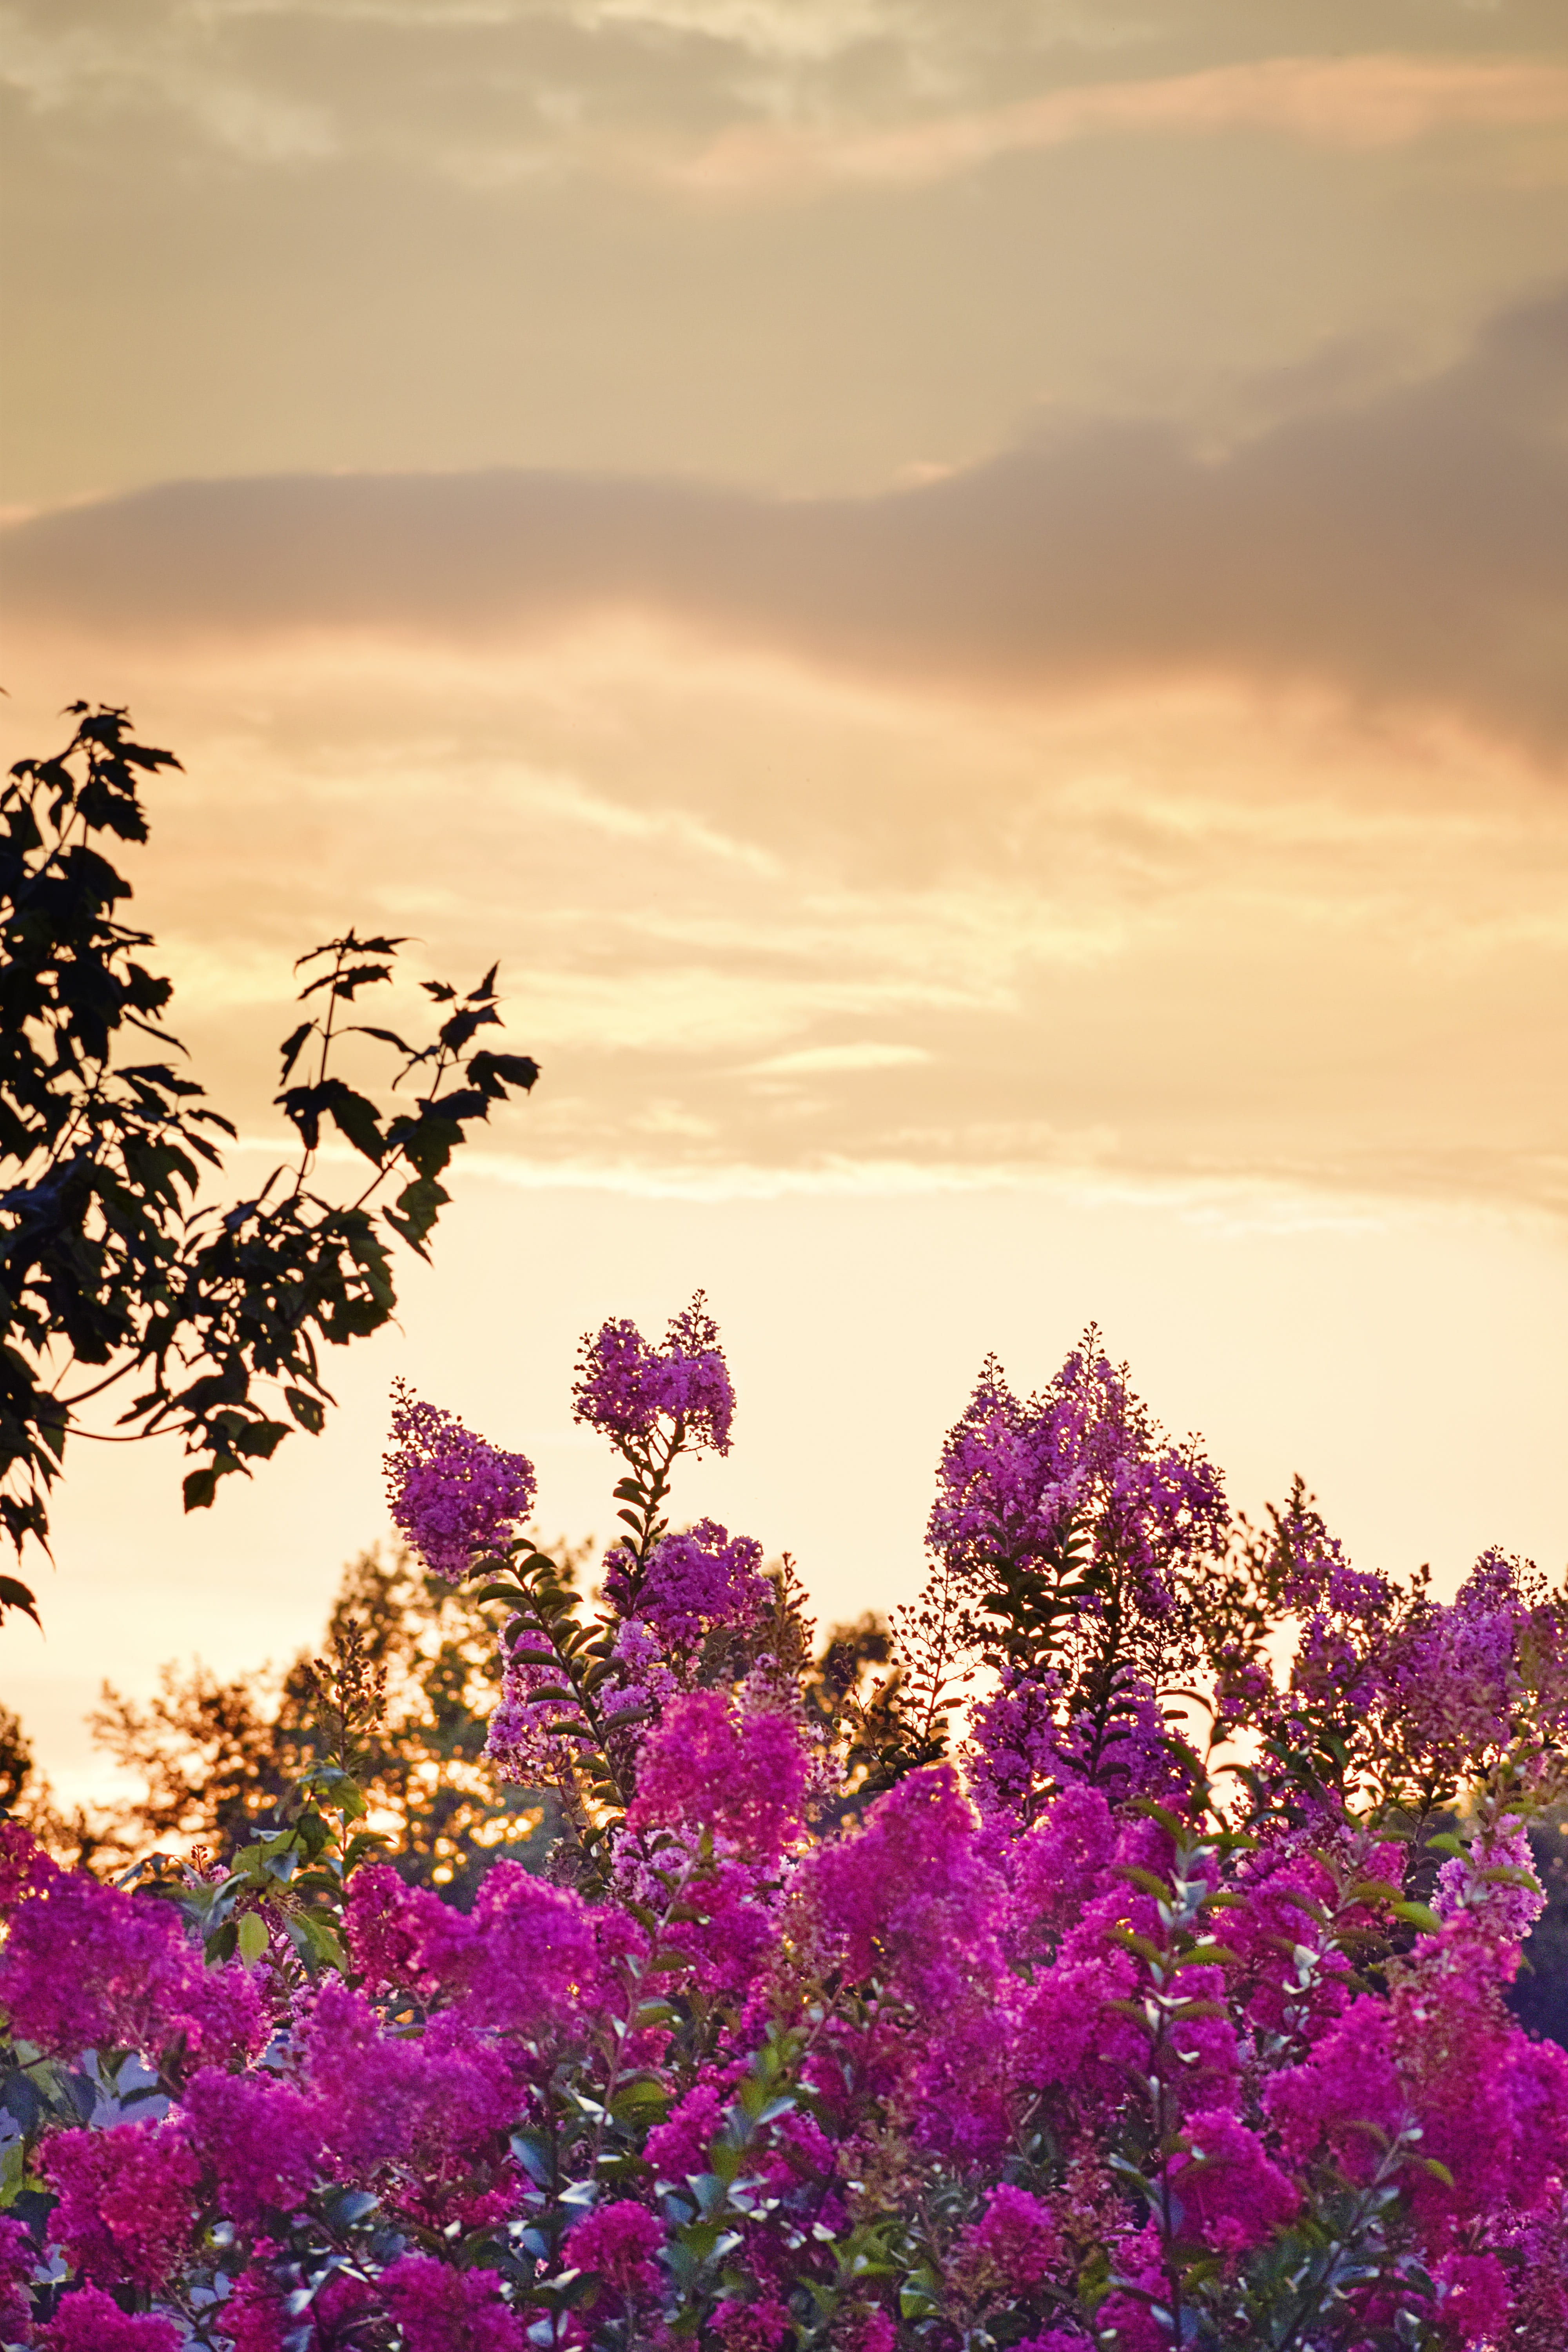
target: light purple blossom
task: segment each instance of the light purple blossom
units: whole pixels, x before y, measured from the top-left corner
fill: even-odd
[[[1431,1906],[1445,1922],[1472,1928],[1492,1943],[1510,1948],[1521,1945],[1546,1906],[1546,1897],[1538,1879],[1524,1821],[1511,1814],[1479,1832],[1465,1853],[1452,1857],[1440,1867]]]
[[[631,1320],[611,1320],[583,1340],[573,1390],[574,1417],[610,1438],[630,1459],[637,1460],[664,1423],[685,1448],[728,1454],[734,1405],[733,1393],[717,1328],[699,1292],[689,1307],[673,1318],[658,1348],[650,1347]]]
[[[667,1653],[689,1653],[709,1633],[723,1627],[744,1633],[763,1622],[774,1601],[773,1587],[761,1571],[762,1548],[752,1538],[730,1538],[725,1528],[705,1518],[685,1532],[664,1537],[655,1551],[635,1597],[635,1619],[652,1630]],[[605,1581],[605,1594],[618,1608],[631,1605],[631,1591],[624,1554],[611,1554]]]
[[[971,1786],[982,1813],[1009,1812],[1020,1825],[1027,1825],[1058,1791],[1086,1785],[1103,1790],[1113,1801],[1167,1797],[1183,1780],[1172,1751],[1163,1712],[1149,1685],[1135,1676],[1121,1677],[1106,1703],[1097,1710],[1069,1709],[1063,1677],[1048,1668],[1031,1675],[1011,1666],[1003,1669],[996,1692],[975,1706],[972,1721]]]
[[[536,1489],[535,1471],[524,1455],[494,1447],[445,1410],[417,1398],[400,1381],[395,1384],[392,1428],[395,1448],[384,1457],[392,1520],[433,1573],[455,1584],[469,1573],[476,1558],[503,1549],[531,1509]]]
[[[1119,1370],[1100,1350],[1092,1330],[1045,1391],[1023,1401],[1014,1395],[995,1359],[987,1359],[970,1403],[948,1437],[939,1464],[937,1496],[928,1524],[929,1545],[978,1588],[993,1581],[1000,1567],[1060,1571],[1074,1528],[1089,1526],[1096,1553],[1114,1556],[1138,1580],[1141,1607],[1156,1616],[1170,1607],[1174,1571],[1195,1556],[1222,1550],[1229,1525],[1222,1479],[1193,1444],[1179,1449],[1166,1442]]]

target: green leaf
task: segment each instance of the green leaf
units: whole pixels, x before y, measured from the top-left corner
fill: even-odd
[[[609,2111],[613,2118],[618,2121],[641,2109],[664,2106],[671,2095],[665,2086],[649,2078],[641,2078],[632,2082],[616,2093],[611,2103]]]
[[[1152,1938],[1118,1923],[1108,1930],[1112,1938],[1125,1948],[1152,1965],[1160,1963],[1166,1957],[1160,1948]]]
[[[239,1957],[248,1964],[255,1964],[268,1948],[269,1937],[265,1922],[258,1912],[252,1910],[243,1914],[238,1922],[236,1940]]]
[[[1121,1864],[1113,1865],[1113,1874],[1124,1880],[1158,1901],[1170,1902],[1173,1894],[1169,1883],[1141,1865]]]

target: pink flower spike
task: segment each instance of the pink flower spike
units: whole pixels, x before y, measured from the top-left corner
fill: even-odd
[[[535,1471],[524,1455],[495,1448],[444,1410],[419,1399],[401,1381],[395,1383],[392,1434],[395,1446],[384,1456],[388,1502],[394,1523],[433,1573],[454,1584],[468,1575],[477,1557],[504,1549],[531,1507],[536,1489]]]

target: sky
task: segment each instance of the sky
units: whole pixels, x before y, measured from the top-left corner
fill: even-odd
[[[80,1723],[103,1675],[140,1692],[174,1654],[236,1671],[313,1638],[342,1559],[385,1531],[378,1462],[395,1374],[537,1459],[548,1530],[606,1533],[610,1465],[566,1403],[577,1335],[611,1312],[658,1326],[700,1285],[729,1337],[742,1402],[733,1456],[696,1466],[679,1503],[793,1550],[826,1618],[913,1591],[936,1447],[991,1346],[1023,1389],[1046,1381],[1089,1319],[1169,1427],[1200,1430],[1248,1511],[1303,1474],[1360,1559],[1453,1583],[1486,1542],[1568,1565],[1568,19],[1555,0],[25,0],[2,7],[6,320],[0,370],[5,758],[56,749],[70,698],[121,702],[184,767],[159,780],[134,881],[198,1075],[241,1128],[236,1184],[267,1166],[293,957],[349,923],[410,935],[406,971],[471,982],[499,956],[512,1045],[543,1065],[539,1089],[471,1147],[428,1272],[409,1268],[398,1328],[331,1366],[341,1412],[208,1514],[181,1521],[171,1452],[79,1447],[59,1496],[44,1638],[8,1623],[4,1690],[68,1795],[106,1785]]]

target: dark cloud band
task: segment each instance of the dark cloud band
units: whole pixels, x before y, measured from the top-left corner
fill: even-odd
[[[269,478],[172,484],[21,521],[0,540],[12,609],[121,639],[364,630],[466,643],[551,628],[598,612],[634,608],[860,672],[987,691],[1052,691],[1144,677],[1218,673],[1323,685],[1362,702],[1441,707],[1551,751],[1568,742],[1568,292],[1499,319],[1461,362],[1421,382],[1289,417],[1217,457],[1196,451],[1168,425],[1129,420],[1064,425],[967,472],[873,498],[781,501],[688,483],[522,472]]]

